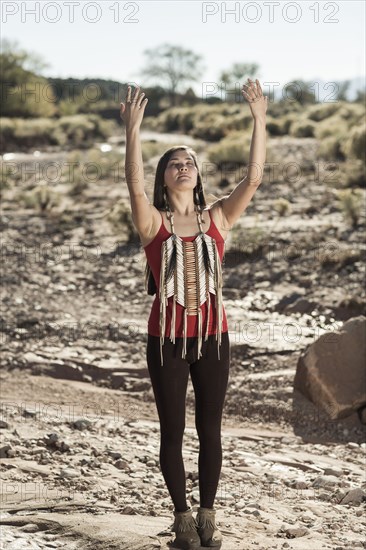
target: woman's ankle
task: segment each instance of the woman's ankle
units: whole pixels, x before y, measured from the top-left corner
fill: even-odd
[[[185,509],[178,509],[174,508],[174,511],[177,513],[182,513],[187,511],[190,510],[190,507],[186,507]]]

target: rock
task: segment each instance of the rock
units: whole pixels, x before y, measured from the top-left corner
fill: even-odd
[[[197,503],[200,502],[200,495],[199,490],[193,490],[191,493],[190,497],[192,500],[192,501]]]
[[[339,481],[337,477],[331,475],[327,476],[328,475],[322,475],[324,476],[319,476],[313,481],[312,486],[316,488],[329,488],[331,489],[338,485]]]
[[[357,412],[361,423],[365,425],[366,425],[366,406],[359,408]]]
[[[71,479],[75,478],[80,477],[80,473],[77,471],[71,468],[66,468],[62,470],[61,470],[59,475],[64,478],[68,478]]]
[[[289,538],[296,538],[300,537],[305,536],[308,534],[309,534],[309,530],[305,527],[297,527],[293,528],[287,528],[285,531],[286,536]]]
[[[25,525],[20,529],[25,532],[32,533],[39,531],[39,529],[38,525],[31,523],[29,523]]]
[[[359,447],[358,443],[350,441],[350,442],[347,443],[347,447],[353,449],[359,449]]]
[[[284,308],[284,312],[287,313],[298,313],[302,314],[309,313],[317,306],[316,302],[310,301],[305,298],[299,298],[292,304],[290,304]]]
[[[279,312],[283,312],[283,311],[297,300],[302,298],[302,294],[301,294],[297,292],[293,292],[293,293],[283,297],[274,308],[275,311]]]
[[[92,422],[86,419],[79,419],[71,423],[71,426],[76,429],[81,430],[86,430],[90,428],[92,426]]]
[[[325,468],[324,471],[324,475],[327,476],[331,476],[340,477],[343,475],[343,471],[338,469],[332,468]]]
[[[15,449],[11,448],[9,449],[8,449],[7,453],[7,457],[9,458],[13,458],[17,455],[17,451]]]
[[[344,298],[337,303],[334,309],[334,314],[336,318],[344,321],[349,319],[355,317],[366,314],[366,307],[365,302],[363,298],[358,296],[354,296],[350,297]]]
[[[5,421],[4,420],[0,420],[0,429],[2,429],[9,428],[9,424]]]
[[[366,500],[366,495],[365,491],[360,488],[355,488],[347,492],[347,493],[341,501],[340,504],[354,504],[359,505],[364,501]]]
[[[22,411],[22,416],[26,418],[32,418],[36,417],[37,413],[38,412],[34,411],[24,408]]]
[[[120,459],[114,463],[114,465],[115,467],[121,470],[129,470],[130,468],[128,462],[124,460]]]
[[[289,488],[290,487],[299,490],[304,490],[308,488],[309,486],[308,482],[305,480],[293,480],[288,483]]]
[[[254,515],[256,517],[261,517],[261,515],[259,511],[257,510],[244,509],[243,512],[246,514]]]
[[[8,454],[11,449],[11,447],[10,445],[6,445],[0,448],[0,458],[8,458]]]
[[[340,419],[351,415],[366,404],[366,370],[364,366],[364,359],[366,348],[366,317],[362,316],[348,320],[340,330],[333,333],[327,333],[320,336],[316,342],[308,346],[303,354],[299,357],[294,383],[294,387],[306,397],[326,411],[332,419]]]
[[[109,450],[108,453],[114,460],[118,460],[122,458],[122,454],[120,452]]]
[[[58,434],[56,433],[51,433],[46,435],[43,439],[44,442],[47,447],[53,448],[62,451],[60,452],[65,452],[70,450],[70,448],[68,444],[60,439]]]
[[[112,372],[110,375],[111,382],[111,386],[113,389],[117,389],[121,388],[124,389],[125,385],[125,374],[118,371],[116,372]]]

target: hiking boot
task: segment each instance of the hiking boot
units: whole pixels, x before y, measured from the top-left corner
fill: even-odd
[[[219,531],[215,522],[215,518],[216,510],[213,508],[208,508],[198,507],[196,519],[198,526],[198,533],[200,537],[202,547],[208,547],[218,549],[222,546],[222,535],[220,531]]]
[[[172,531],[176,533],[176,537],[173,543],[175,548],[178,548],[184,550],[195,550],[199,549],[201,545],[201,541],[197,531],[197,524],[192,515],[193,511],[191,507],[183,512],[176,512],[174,509],[174,523],[172,529]]]

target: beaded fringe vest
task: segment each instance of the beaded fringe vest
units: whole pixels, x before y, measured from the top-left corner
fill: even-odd
[[[221,344],[222,323],[223,319],[222,310],[222,273],[220,259],[215,239],[204,233],[201,226],[200,213],[196,205],[196,212],[199,229],[199,233],[192,242],[183,241],[174,231],[173,214],[169,209],[167,215],[170,222],[172,235],[162,243],[161,252],[160,286],[159,290],[160,310],[159,322],[160,336],[160,346],[161,366],[163,366],[163,357],[162,348],[164,341],[166,326],[166,309],[169,297],[173,296],[173,306],[170,335],[170,339],[175,345],[176,303],[184,307],[182,359],[186,357],[187,321],[187,315],[198,315],[198,358],[202,356],[202,313],[200,306],[207,301],[208,307],[205,335],[205,341],[207,340],[210,315],[210,293],[216,294],[216,317],[217,321],[216,334],[218,356],[220,360],[219,348]],[[173,253],[175,257],[175,269],[170,269]]]

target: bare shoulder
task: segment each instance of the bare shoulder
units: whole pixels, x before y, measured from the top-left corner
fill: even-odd
[[[160,228],[162,220],[162,212],[156,208],[153,204],[150,204],[151,214],[151,218],[152,218],[150,226],[145,229],[139,231],[140,240],[143,247],[147,246],[154,239],[158,232]]]
[[[211,216],[217,228],[222,236],[225,241],[231,229],[229,225],[222,208],[222,204],[223,200],[218,200],[210,206],[208,208],[210,211]]]

